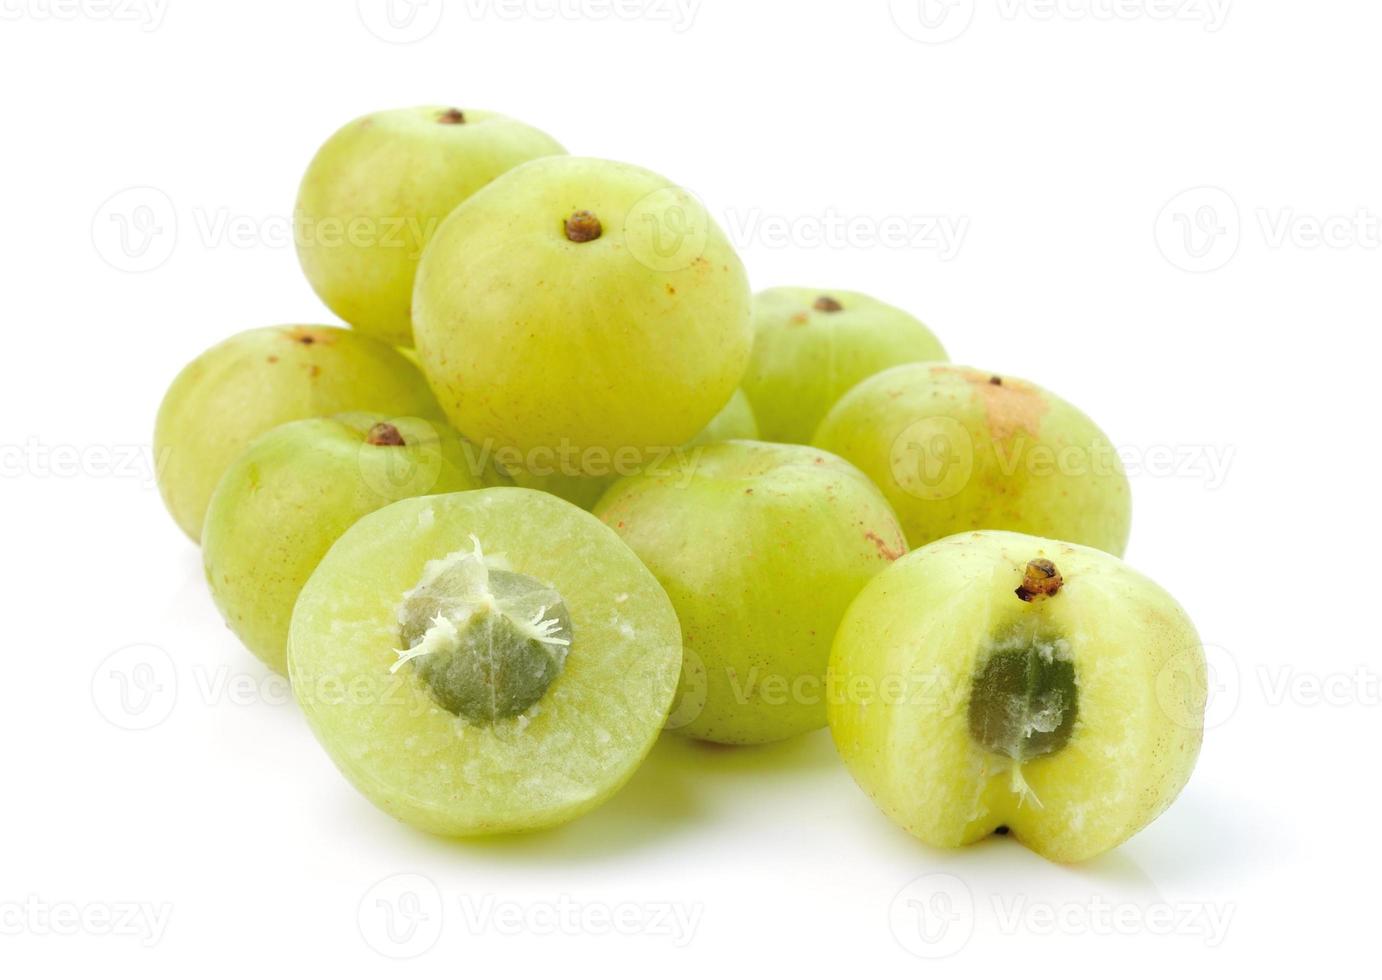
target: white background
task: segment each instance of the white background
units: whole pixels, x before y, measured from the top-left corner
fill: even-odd
[[[1379,5],[1361,2],[1036,0],[661,3],[539,0],[420,3],[410,29],[389,31],[380,2],[0,0],[4,337],[0,368],[5,666],[0,682],[0,971],[9,976],[380,975],[705,975],[923,975],[1053,975],[1307,967],[1314,974],[1376,953],[1380,711],[1377,639],[1360,614],[1377,605],[1375,416],[1382,147],[1377,121]],[[222,626],[201,580],[199,555],[165,514],[152,481],[149,442],[156,406],[176,370],[208,345],[238,330],[285,321],[332,322],[299,273],[287,228],[299,176],[317,145],[338,125],[370,109],[446,102],[502,110],[550,131],[574,152],[639,162],[697,191],[740,247],[756,287],[792,283],[864,289],[919,313],[961,362],[1037,380],[1090,412],[1132,461],[1136,513],[1129,559],[1183,601],[1209,644],[1215,689],[1203,755],[1188,789],[1159,821],[1119,850],[1078,868],[1051,866],[1007,839],[952,853],[926,848],[891,825],[853,785],[823,733],[778,746],[730,752],[665,738],[625,791],[597,812],[556,833],[480,844],[429,839],[377,812],[334,772],[285,692]],[[123,711],[114,684],[121,673],[153,698],[142,714]]]

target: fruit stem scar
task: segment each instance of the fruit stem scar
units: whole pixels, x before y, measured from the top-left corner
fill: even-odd
[[[843,310],[843,306],[839,301],[832,297],[827,295],[822,295],[816,299],[813,304],[813,308],[818,311],[831,313]]]
[[[575,243],[584,243],[600,238],[603,232],[602,225],[596,216],[588,210],[578,210],[571,214],[565,221],[565,234],[567,239]]]
[[[1064,584],[1063,578],[1054,564],[1049,559],[1037,558],[1027,563],[1022,584],[1015,590],[1015,594],[1024,602],[1034,602],[1056,595]]]
[[[461,124],[466,122],[464,113],[459,108],[448,108],[439,115],[438,122],[445,124]]]
[[[406,445],[404,438],[395,425],[385,422],[381,422],[374,425],[369,431],[365,440],[372,446],[402,446]]]

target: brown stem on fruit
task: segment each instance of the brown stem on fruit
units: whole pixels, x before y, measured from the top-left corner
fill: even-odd
[[[376,423],[369,431],[365,440],[372,446],[404,446],[406,443],[400,431],[392,424],[385,422]]]
[[[998,386],[1002,386],[1003,382],[1002,376],[994,375],[990,377],[989,382],[990,385]]]
[[[601,223],[593,213],[587,210],[579,210],[570,215],[565,222],[565,236],[574,243],[584,243],[600,238],[603,231]]]
[[[465,114],[459,108],[449,108],[440,114],[437,121],[443,124],[462,124],[466,122]]]
[[[816,299],[813,305],[814,309],[821,312],[833,313],[843,310],[843,306],[839,301],[828,295],[822,295]]]
[[[1053,563],[1046,558],[1038,558],[1029,562],[1026,567],[1022,584],[1014,593],[1024,602],[1032,602],[1053,596],[1061,589],[1064,583],[1063,578]]]

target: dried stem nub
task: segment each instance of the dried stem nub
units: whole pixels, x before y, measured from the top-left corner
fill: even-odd
[[[1022,583],[1014,593],[1024,602],[1033,602],[1056,595],[1064,583],[1063,578],[1056,567],[1049,559],[1037,558],[1027,563]]]
[[[380,422],[371,427],[366,437],[366,441],[373,446],[402,446],[406,444],[402,435],[395,425],[385,422]]]
[[[565,221],[565,236],[574,243],[584,243],[600,238],[603,231],[601,223],[593,213],[587,210],[578,210],[571,214]]]

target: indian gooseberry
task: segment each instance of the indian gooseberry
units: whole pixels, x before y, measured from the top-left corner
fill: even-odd
[[[155,424],[154,447],[160,493],[177,524],[195,541],[200,541],[206,506],[224,470],[258,436],[285,422],[358,410],[388,416],[440,417],[440,411],[420,372],[391,346],[342,328],[295,325],[262,328],[241,332],[204,352],[179,372],[162,401]]]
[[[861,293],[835,289],[780,287],[761,291],[753,297],[754,346],[743,384],[759,420],[762,438],[778,442],[807,443],[829,409],[853,385],[889,367],[908,362],[948,360],[945,349],[924,323],[905,311]]]
[[[668,592],[680,620],[686,657],[674,719],[679,733],[723,743],[758,743],[784,739],[825,725],[824,677],[831,639],[848,603],[870,579],[906,550],[903,533],[885,500],[864,475],[840,458],[809,447],[738,441],[706,446],[687,471],[630,476],[613,485],[594,511],[628,543]]]
[[[617,452],[648,457],[692,439],[726,403],[742,377],[750,351],[749,293],[745,269],[722,231],[692,195],[657,174],[625,164],[587,158],[549,157],[516,167],[472,196],[448,217],[422,255],[414,297],[416,347],[426,375],[453,424],[473,439],[522,454],[524,471],[555,450],[569,447],[578,472],[592,476]]]
[[[668,716],[681,666],[678,620],[665,593],[632,552],[595,517],[553,496],[521,488],[502,487],[400,500],[362,518],[334,543],[300,593],[290,628],[289,669],[293,690],[319,740],[348,779],[377,806],[414,827],[451,837],[492,834],[552,827],[590,810],[618,790],[651,747]]]
[[[475,489],[503,482],[497,471],[484,469],[476,451],[444,423],[412,418],[385,419],[372,414],[349,413],[330,418],[292,421],[263,434],[227,469],[210,501],[203,532],[203,558],[208,584],[225,621],[251,652],[276,671],[286,673],[286,643],[293,606],[304,583],[333,542],[360,517],[396,500],[420,495]]]
[[[823,420],[811,442],[853,462],[874,480],[895,508],[913,548],[960,531],[979,529],[1011,530],[1075,542],[1122,555],[1132,523],[1130,489],[1118,452],[1096,425],[1075,407],[1028,381],[956,365],[931,363],[895,366],[864,381],[845,394]]]
[[[467,197],[510,168],[535,158],[565,152],[553,138],[529,125],[489,111],[438,106],[425,106],[376,112],[356,119],[335,132],[315,154],[301,182],[295,211],[297,250],[301,265],[314,290],[335,313],[358,330],[395,345],[412,346],[410,304],[416,267],[424,246],[444,218]]]
[[[830,724],[836,746],[857,782],[893,820],[928,844],[953,848],[1008,830],[1033,851],[1058,862],[1084,861],[1114,847],[1155,819],[1174,799],[1190,776],[1202,738],[1207,676],[1202,647],[1190,619],[1170,595],[1117,558],[1099,550],[1008,532],[979,531],[954,535],[914,551],[871,581],[851,605],[836,636],[830,662]]]

